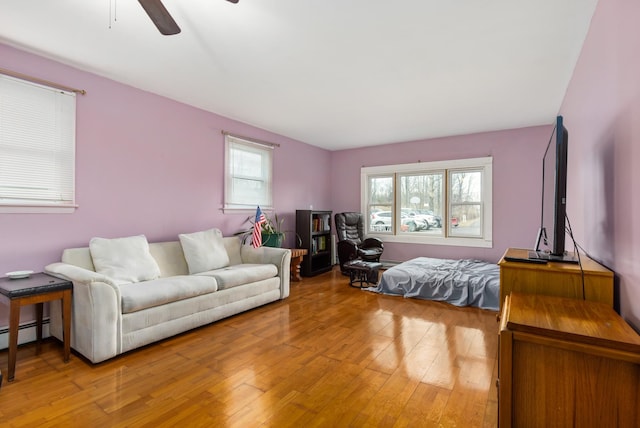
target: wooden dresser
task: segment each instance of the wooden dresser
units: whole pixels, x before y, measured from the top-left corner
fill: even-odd
[[[509,248],[499,262],[500,270],[500,303],[503,304],[505,297],[513,291],[536,294],[583,299],[583,278],[584,280],[584,296],[586,300],[602,302],[613,308],[614,290],[614,277],[613,272],[586,256],[581,254],[582,272],[578,264],[551,262],[541,264],[506,260],[505,258],[527,259],[528,250],[522,249]]]
[[[498,385],[499,411],[499,427],[579,427],[583,428],[640,427],[640,336],[607,304],[573,299],[513,292],[506,299],[500,316]]]

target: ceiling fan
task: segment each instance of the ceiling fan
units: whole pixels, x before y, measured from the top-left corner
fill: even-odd
[[[161,1],[162,0],[138,0],[152,21],[163,35],[172,35],[180,33],[181,30]],[[232,3],[238,3],[239,0],[226,0]]]

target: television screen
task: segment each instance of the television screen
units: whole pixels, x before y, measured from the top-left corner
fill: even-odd
[[[568,132],[564,126],[562,116],[558,116],[550,139],[543,157],[541,217],[541,223],[536,242],[535,252],[531,253],[531,258],[541,258],[556,261],[577,262],[573,255],[565,252],[566,220],[566,195],[568,140]]]

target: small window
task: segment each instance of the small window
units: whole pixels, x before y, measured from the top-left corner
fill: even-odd
[[[225,139],[225,163],[226,167],[225,182],[225,196],[224,209],[254,209],[259,206],[264,210],[272,210],[272,159],[273,147],[226,134]]]
[[[75,118],[76,100],[75,93],[52,88],[8,76],[0,75],[0,212],[73,212],[75,205]]]

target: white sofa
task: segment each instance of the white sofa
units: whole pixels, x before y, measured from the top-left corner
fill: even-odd
[[[97,269],[93,262],[104,264],[94,249],[92,240],[89,247],[64,250],[61,262],[50,264],[45,269],[46,273],[73,281],[71,347],[95,364],[134,349],[177,334],[268,303],[288,297],[291,251],[286,249],[265,247],[255,248],[245,245],[236,237],[222,237],[218,230],[220,248],[227,254],[218,253],[217,268],[194,273],[192,266],[203,261],[194,259],[200,255],[184,250],[186,236],[180,235],[180,241],[147,244],[147,262],[151,263],[153,269],[159,268],[149,281],[145,278],[121,279],[105,274],[104,265]],[[50,333],[62,340],[62,319],[59,305],[51,305]],[[138,256],[122,253],[120,262],[129,263]],[[137,261],[131,265],[135,269],[145,264]],[[220,254],[226,263],[220,268]]]

